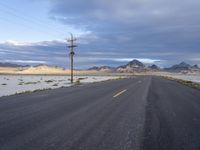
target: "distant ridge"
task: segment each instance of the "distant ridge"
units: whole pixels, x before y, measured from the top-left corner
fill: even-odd
[[[96,73],[100,72],[104,73],[137,73],[158,72],[166,72],[190,74],[200,73],[200,69],[198,65],[191,65],[187,63],[183,62],[180,63],[172,66],[171,67],[162,69],[158,66],[154,64],[148,66],[144,64],[138,60],[134,59],[136,60],[133,60],[124,65],[118,66],[120,67],[102,66],[95,66],[86,70],[76,70],[76,72],[80,71],[81,72],[90,72]],[[0,63],[0,74],[3,73],[11,73],[12,75],[12,72],[22,74],[20,73],[27,74],[61,74],[59,73],[64,74],[70,72],[70,71],[64,68],[56,66],[52,66],[45,64],[39,64],[35,66],[21,65],[9,63]]]
[[[173,66],[169,68],[165,68],[166,71],[175,72],[182,72],[187,73],[191,72],[200,71],[199,67],[197,66],[199,65],[195,65],[193,66],[187,63],[183,62],[179,63],[181,64],[173,65]]]
[[[179,63],[181,64],[173,65],[172,67],[168,68],[166,68],[166,70],[175,71],[188,70],[190,70],[192,66],[191,65],[184,62]]]
[[[109,72],[118,72],[125,73],[140,72],[145,72],[150,70],[151,68],[152,67],[153,67],[152,69],[155,71],[157,69],[159,69],[159,67],[155,65],[152,65],[150,68],[146,67],[143,63],[135,59],[136,60],[133,60],[129,62],[125,65],[120,66],[115,68],[116,67],[104,66],[98,67],[94,66],[94,67],[87,69],[90,70],[100,71]]]
[[[26,66],[16,64],[8,63],[4,63],[0,62],[0,67],[24,67]]]
[[[181,72],[185,73],[200,72],[200,69],[198,65],[193,65],[193,66],[187,63],[183,62],[180,63],[172,66],[171,67],[162,69],[158,66],[154,64],[150,65],[151,66],[146,66],[141,62],[140,61],[135,59],[129,62],[125,65],[121,65],[121,66],[115,68],[113,67],[108,66],[96,67],[89,68],[88,70],[102,71],[111,72],[131,73],[138,72],[156,72],[160,71],[169,72]]]
[[[95,66],[93,67],[88,69],[88,70],[101,71],[108,72],[112,72],[116,69],[113,67],[107,66],[103,66],[99,67]]]
[[[61,68],[63,67],[54,66],[52,66],[45,64],[40,64],[32,66],[28,65],[22,65],[11,63],[4,63],[0,62],[0,67],[10,67],[15,68],[20,67],[24,68],[22,67],[44,67],[44,66],[48,67]]]

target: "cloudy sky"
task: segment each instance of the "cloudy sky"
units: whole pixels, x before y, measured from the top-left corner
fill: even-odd
[[[116,66],[124,64],[133,59],[138,59],[146,64],[156,64],[162,67],[166,67],[179,62],[184,61],[193,64],[200,64],[200,0],[106,0],[23,0],[7,0],[0,2],[0,56],[1,62],[9,62],[13,63],[34,65],[39,64],[43,64],[56,65],[69,68],[69,51],[66,47],[66,38],[69,37],[69,32],[73,32],[78,39],[75,60],[76,68],[87,68],[93,66],[107,65]]]

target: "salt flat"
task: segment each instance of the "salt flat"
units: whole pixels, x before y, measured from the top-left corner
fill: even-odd
[[[170,74],[166,76],[172,77],[178,79],[180,79],[194,82],[199,83],[200,83],[200,75],[188,75],[174,74]]]
[[[63,87],[68,87],[72,85],[70,82],[70,76],[60,76],[52,75],[54,76],[46,75],[0,75],[0,97],[2,96],[6,96],[24,92],[31,91],[46,89],[53,89]],[[88,83],[104,81],[106,80],[120,78],[116,76],[77,76],[74,78],[75,84],[79,79],[80,83]]]

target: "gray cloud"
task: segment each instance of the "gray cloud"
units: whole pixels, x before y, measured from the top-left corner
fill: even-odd
[[[196,0],[167,0],[118,0],[117,2],[114,0],[83,0],[85,1],[77,0],[65,0],[59,1],[55,0],[51,0],[52,4],[52,8],[50,15],[65,24],[69,24],[85,28],[90,31],[95,38],[91,44],[86,46],[98,51],[100,46],[103,52],[117,52],[115,53],[123,52],[134,57],[141,52],[145,52],[146,54],[145,59],[152,53],[158,53],[159,55],[153,55],[158,58],[163,53],[170,53],[181,59],[185,59],[185,57],[180,57],[179,53],[189,53],[194,54],[199,53],[200,44],[198,39],[200,38],[200,17],[199,19],[200,11],[199,7],[200,5],[200,1]],[[173,59],[175,58],[167,56],[166,59]],[[87,41],[87,35],[84,40]]]
[[[113,66],[118,66],[124,64],[133,59],[137,59],[141,61],[146,64],[152,64],[154,63],[161,66],[166,66],[166,64],[171,65],[178,62],[183,60],[175,57],[178,55],[185,60],[193,64],[200,61],[199,59],[198,59],[200,55],[195,54],[187,53],[178,54],[174,55],[176,53],[168,53],[150,52],[146,51],[133,54],[123,53],[123,51],[116,52],[115,50],[107,52],[105,49],[99,49],[99,51],[95,51],[90,49],[92,45],[90,44],[80,44],[79,48],[74,51],[76,51],[75,60],[75,64],[76,68],[88,68],[92,66],[108,65]],[[29,43],[23,43],[23,45],[19,43],[14,43],[16,44],[6,42],[0,44],[0,54],[1,52],[0,58],[2,62],[9,62],[21,64],[44,64],[55,65],[64,67],[69,68],[70,64],[69,59],[69,50],[66,49],[66,44],[61,41],[43,41],[45,42]],[[169,59],[176,60],[174,61],[169,61]],[[145,56],[150,55],[147,57]]]
[[[194,64],[200,64],[200,45],[199,41],[200,37],[200,1],[198,0],[143,0],[85,0],[47,0],[51,2],[51,10],[48,12],[51,19],[57,20],[64,24],[83,29],[87,34],[78,37],[78,47],[76,50],[75,63],[78,68],[83,68],[95,65],[111,65],[116,66],[125,63],[128,58],[137,58],[151,60],[162,60],[153,62],[163,66],[167,66],[184,61]],[[16,57],[19,60],[32,60],[33,56],[37,61],[44,61],[50,64],[59,65],[65,67],[69,67],[69,63],[68,54],[65,41],[43,41],[45,42],[23,44],[5,43],[0,45],[1,61],[3,58],[12,59]]]
[[[152,26],[158,25],[162,25],[161,30],[164,26],[166,30],[167,30],[181,26],[185,28],[185,26],[193,26],[198,25],[197,22],[199,23],[200,19],[199,18],[199,7],[200,2],[197,0],[190,0],[192,1],[185,0],[179,1],[181,0],[167,0],[169,1],[163,0],[117,0],[119,1],[112,0],[106,1],[108,0],[83,0],[85,1],[77,0],[65,0],[59,1],[55,0],[51,0],[52,4],[53,4],[51,12],[52,16],[57,17],[66,21],[66,23],[73,23],[73,26],[76,22],[78,24],[82,23],[86,26],[86,23],[91,23],[91,26],[100,22],[100,26],[107,24],[109,27],[109,24],[123,24],[127,26],[137,25],[141,26],[141,25],[145,26],[154,25]],[[143,24],[147,22],[147,25]]]

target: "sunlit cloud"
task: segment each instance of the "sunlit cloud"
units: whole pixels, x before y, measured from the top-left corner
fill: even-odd
[[[20,63],[33,64],[45,64],[48,62],[44,61],[30,60],[3,60],[3,62],[16,63]]]

